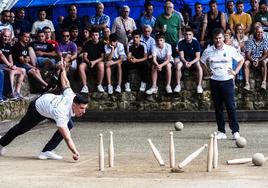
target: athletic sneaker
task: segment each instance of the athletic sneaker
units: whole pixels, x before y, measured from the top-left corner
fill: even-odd
[[[108,94],[113,94],[113,86],[112,85],[108,85]]]
[[[97,86],[97,88],[98,92],[102,92],[101,93],[105,92],[103,86],[101,84]]]
[[[85,85],[84,85],[81,90],[80,92],[83,93],[88,93],[89,91],[87,86]]]
[[[120,85],[117,85],[116,90],[115,88],[115,92],[120,93],[121,93],[121,89]]]
[[[3,156],[5,153],[5,147],[4,147],[0,145],[0,156]]]
[[[146,89],[146,83],[145,82],[141,82],[139,90],[142,92],[144,92]]]
[[[18,99],[16,100],[21,100],[25,98],[18,92],[14,92],[14,98]]]
[[[63,157],[59,155],[58,155],[53,151],[48,151],[44,152],[40,152],[40,154],[38,156],[39,159],[44,160],[50,159],[55,160],[59,160],[63,159]]]
[[[180,84],[176,85],[176,87],[174,88],[174,92],[177,93],[179,93],[181,90],[181,85]]]
[[[266,81],[263,81],[261,85],[261,89],[262,89],[266,90]]]
[[[250,89],[250,84],[248,83],[246,83],[244,87],[245,90],[249,91]]]
[[[197,88],[197,92],[198,94],[202,94],[203,93],[203,89],[201,85],[198,85]]]
[[[167,85],[166,88],[166,92],[169,94],[173,93],[172,92],[171,86],[169,85]]]
[[[150,89],[146,91],[146,94],[150,95],[155,94],[158,92],[158,87],[151,87]]]
[[[125,91],[127,92],[131,92],[130,84],[131,83],[127,82],[125,84]]]
[[[218,133],[216,136],[217,139],[227,139],[227,137],[225,133],[219,132]]]
[[[235,140],[239,138],[240,138],[240,136],[239,132],[235,132],[233,135],[233,140]]]

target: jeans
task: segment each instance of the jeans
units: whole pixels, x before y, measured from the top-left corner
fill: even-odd
[[[229,123],[229,126],[232,131],[232,133],[239,132],[239,126],[237,118],[237,113],[236,115],[234,96],[235,96],[233,79],[232,79],[225,81],[216,81],[211,79],[210,82],[210,87],[211,91],[212,99],[214,103],[215,110],[216,120],[218,127],[218,131],[225,133],[225,127],[224,114],[223,109],[224,111],[224,104],[225,106],[227,111]]]
[[[3,94],[4,80],[4,71],[2,70],[0,70],[0,100],[3,99]]]

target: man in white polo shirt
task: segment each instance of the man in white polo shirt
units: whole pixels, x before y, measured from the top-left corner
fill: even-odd
[[[234,48],[228,45],[224,45],[224,35],[223,30],[219,29],[214,29],[213,36],[214,44],[206,49],[201,57],[201,63],[205,72],[211,71],[210,74],[211,74],[210,83],[211,95],[214,103],[216,119],[218,127],[217,139],[226,139],[227,137],[225,133],[225,125],[223,109],[225,104],[228,116],[230,129],[232,130],[233,139],[236,139],[240,137],[239,130],[239,126],[236,113],[234,97],[235,97],[234,87],[234,83],[233,78],[239,71],[243,65],[244,60],[241,54]],[[238,64],[235,70],[232,70],[232,63],[234,59]],[[208,62],[210,71],[206,65]]]
[[[25,116],[21,119],[19,123],[10,129],[0,140],[0,156],[4,154],[5,148],[3,148],[10,143],[18,136],[23,134],[27,132],[36,126],[40,122],[46,119],[51,119],[55,121],[58,131],[57,131],[41,153],[38,155],[39,159],[61,159],[62,157],[54,153],[53,150],[60,143],[63,138],[73,155],[74,160],[79,160],[79,153],[71,137],[70,130],[73,125],[70,117],[80,117],[84,114],[87,107],[88,99],[78,94],[75,94],[70,87],[69,81],[66,75],[65,65],[60,64],[61,69],[60,78],[63,90],[63,93],[60,95],[49,94],[45,94],[40,97],[36,100],[31,102]]]

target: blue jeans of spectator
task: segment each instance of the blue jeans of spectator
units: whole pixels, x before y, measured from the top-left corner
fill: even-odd
[[[3,94],[4,80],[4,71],[2,70],[0,70],[0,99],[3,99]]]
[[[215,110],[216,120],[218,127],[218,131],[225,133],[225,125],[224,114],[223,109],[224,111],[224,105],[225,105],[228,117],[229,122],[229,126],[232,131],[232,133],[239,132],[239,126],[237,118],[237,113],[236,115],[234,96],[235,98],[234,86],[233,79],[232,79],[225,81],[218,81],[210,79],[210,86],[212,99],[214,103]]]

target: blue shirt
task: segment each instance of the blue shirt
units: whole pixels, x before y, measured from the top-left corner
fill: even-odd
[[[110,17],[108,15],[102,14],[101,16],[97,16],[96,14],[96,16],[92,16],[89,21],[89,24],[94,26],[95,25],[99,25],[104,24],[106,23],[108,28],[109,26],[110,28]],[[102,31],[100,31],[101,36],[102,35]]]
[[[193,38],[191,43],[187,43],[185,39],[179,42],[178,47],[180,52],[183,51],[184,53],[184,57],[186,61],[191,61],[196,58],[195,53],[197,52],[201,52],[201,48],[199,42]]]
[[[142,16],[141,18],[140,16],[139,22],[139,26],[141,30],[144,25],[150,25],[153,29],[155,24],[156,18],[152,16],[151,18],[145,17],[147,16]]]

